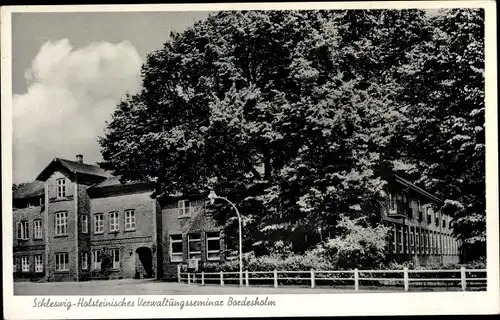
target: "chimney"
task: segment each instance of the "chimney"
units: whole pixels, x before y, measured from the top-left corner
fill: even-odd
[[[77,162],[79,163],[83,163],[83,155],[81,154],[77,154],[76,157]]]

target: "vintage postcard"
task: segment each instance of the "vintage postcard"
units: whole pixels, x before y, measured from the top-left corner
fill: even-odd
[[[2,43],[2,198],[5,319],[100,318],[146,318],[374,315],[499,314],[499,235],[496,62],[496,5],[493,1],[274,3],[1,7]]]

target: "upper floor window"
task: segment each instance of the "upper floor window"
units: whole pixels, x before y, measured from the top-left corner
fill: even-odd
[[[189,217],[191,214],[191,205],[190,201],[186,200],[179,200],[178,203],[178,217]]]
[[[103,214],[101,213],[97,213],[99,214],[95,214],[94,219],[94,233],[99,234],[104,232],[104,225]]]
[[[63,235],[67,235],[68,232],[67,227],[68,222],[67,221],[68,213],[66,212],[57,212],[55,215],[55,234],[56,236]]]
[[[68,271],[69,269],[69,254],[67,253],[59,253],[55,254],[55,270],[58,271]]]
[[[199,234],[192,234],[188,235],[188,255],[189,259],[196,259],[201,260],[201,235]]]
[[[109,215],[109,232],[115,232],[119,231],[119,227],[118,212],[110,212]]]
[[[133,210],[126,210],[125,213],[125,229],[126,231],[135,230],[136,226],[135,211]]]
[[[446,228],[446,220],[444,217],[442,220],[442,227],[445,228]]]
[[[57,192],[57,196],[58,198],[62,198],[66,197],[66,180],[65,178],[61,178],[56,180]]]
[[[220,233],[218,232],[214,232],[212,233],[206,233],[206,238],[207,256],[207,260],[219,260],[220,258]]]
[[[81,218],[81,232],[85,234],[88,233],[88,215],[82,215]]]
[[[22,221],[17,223],[17,239],[21,240],[25,240],[29,239],[29,225],[28,221]]]
[[[394,193],[392,192],[390,192],[389,195],[389,207],[391,211],[395,211],[396,209],[396,197]]]
[[[427,223],[429,224],[431,223],[432,215],[431,208],[429,207],[426,208]]]
[[[38,219],[36,220],[34,220],[34,238],[37,239],[42,239],[43,235],[42,228],[42,220]]]

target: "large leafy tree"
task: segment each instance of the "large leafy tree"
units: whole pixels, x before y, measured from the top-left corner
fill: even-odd
[[[443,211],[453,216],[453,226],[456,233],[465,243],[471,258],[485,253],[486,232],[485,227],[485,180],[484,85],[484,18],[483,11],[478,9],[454,9],[442,11],[430,17],[426,28],[431,36],[412,48],[407,54],[413,58],[399,70],[401,84],[404,89],[400,97],[402,104],[408,106],[405,127],[399,130],[402,143],[401,149],[405,157],[403,161],[407,166],[400,169],[412,175],[416,181],[445,200]]]
[[[104,136],[100,140],[105,166],[126,179],[145,179],[156,182],[158,194],[207,192],[212,187],[220,194],[229,194],[244,214],[248,247],[300,232],[335,225],[341,215],[355,217],[364,215],[377,220],[382,182],[377,173],[380,168],[395,163],[414,163],[415,157],[405,148],[407,136],[419,133],[408,130],[409,120],[418,109],[414,99],[408,99],[406,87],[413,71],[409,67],[421,60],[421,52],[432,39],[434,27],[424,12],[416,10],[392,10],[361,11],[273,11],[219,12],[182,33],[173,33],[163,48],[150,54],[142,69],[143,89],[140,94],[126,97],[118,106]],[[233,214],[223,209],[214,216],[222,222],[231,223]]]

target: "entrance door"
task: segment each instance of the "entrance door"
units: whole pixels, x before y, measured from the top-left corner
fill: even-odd
[[[152,252],[150,248],[146,247],[141,247],[136,250],[136,254],[141,265],[145,273],[145,276],[149,278],[153,277],[153,261]]]

